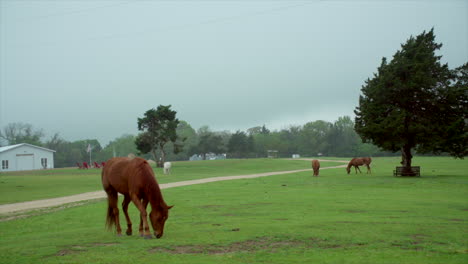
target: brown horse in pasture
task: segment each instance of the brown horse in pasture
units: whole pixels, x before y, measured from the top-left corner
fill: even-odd
[[[102,171],[102,184],[108,198],[108,208],[106,225],[110,229],[114,224],[116,227],[117,235],[121,235],[121,228],[119,220],[119,212],[117,204],[118,200],[118,193],[124,194],[124,199],[122,206],[128,227],[126,231],[126,235],[132,235],[132,224],[128,212],[128,206],[131,200],[140,212],[140,235],[146,238],[152,238],[148,224],[146,208],[149,202],[152,209],[149,216],[156,238],[162,237],[165,223],[168,217],[168,210],[173,207],[166,205],[152,169],[145,159],[137,158],[129,158],[119,157],[113,158],[107,161]]]
[[[312,160],[313,176],[319,176],[319,174],[320,164],[318,160]]]
[[[359,168],[359,166],[361,166],[365,165],[367,168],[367,173],[371,173],[370,162],[371,164],[372,160],[370,157],[365,157],[361,158],[354,158],[349,162],[347,167],[346,170],[349,175],[352,165],[355,169],[356,174],[357,174],[358,169],[361,174],[361,170]]]

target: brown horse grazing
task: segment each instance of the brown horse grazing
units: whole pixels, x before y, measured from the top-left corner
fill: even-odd
[[[312,160],[313,176],[319,176],[319,174],[320,164],[318,160]]]
[[[132,201],[140,212],[140,235],[146,238],[151,238],[147,217],[146,208],[149,202],[152,209],[149,216],[156,238],[162,237],[165,223],[168,217],[168,210],[173,206],[167,206],[164,200],[152,169],[145,159],[138,158],[127,158],[119,157],[108,160],[102,171],[102,183],[108,197],[108,208],[106,225],[110,229],[114,224],[116,227],[117,235],[121,235],[121,228],[119,220],[119,211],[117,206],[118,198],[118,193],[124,194],[124,199],[122,206],[126,219],[128,228],[125,234],[132,235],[132,224],[128,214],[128,204]]]
[[[367,173],[371,173],[371,171],[370,164],[372,160],[370,157],[367,157],[363,158],[354,158],[349,162],[347,167],[346,170],[349,175],[350,173],[350,168],[353,166],[355,169],[356,174],[357,174],[358,169],[360,173],[362,173],[360,169],[359,170],[359,166],[365,165],[367,168]]]

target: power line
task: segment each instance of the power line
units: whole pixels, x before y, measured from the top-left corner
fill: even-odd
[[[178,26],[161,28],[163,27],[148,27],[143,30],[135,31],[131,32],[119,33],[104,35],[94,36],[85,38],[77,41],[90,41],[107,39],[120,38],[125,38],[129,36],[159,33],[165,32],[186,30],[192,28],[200,26],[215,24],[225,23],[242,19],[270,14],[271,13],[280,12],[286,10],[297,8],[308,5],[312,3],[316,3],[322,0],[318,0],[316,1],[301,1],[301,3],[288,5],[266,9],[244,14],[235,15],[231,16],[218,18],[203,20]],[[38,45],[50,45],[59,44],[56,42],[43,42]],[[29,47],[33,45],[29,43],[23,45],[21,44],[15,44],[15,46],[20,47]],[[37,43],[33,46],[37,47]]]
[[[57,12],[44,15],[41,15],[32,17],[20,18],[21,21],[15,23],[22,23],[33,22],[38,20],[42,20],[54,17],[65,16],[88,12],[100,9],[114,7],[132,3],[133,2],[127,1],[123,2],[121,2],[110,4],[79,9],[72,9],[66,10],[62,12]],[[13,7],[10,7],[6,9],[9,9]]]

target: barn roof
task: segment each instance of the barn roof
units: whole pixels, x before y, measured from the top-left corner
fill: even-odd
[[[35,148],[40,149],[51,152],[56,152],[55,150],[51,150],[49,149],[37,146],[26,143],[22,143],[20,144],[12,145],[8,146],[0,147],[0,153],[8,151],[22,146],[27,146]]]

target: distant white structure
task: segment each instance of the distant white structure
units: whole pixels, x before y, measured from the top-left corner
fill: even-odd
[[[1,165],[0,170],[1,172],[14,171],[32,170],[45,169],[50,169],[54,168],[54,153],[56,151],[41,147],[25,143],[1,147],[0,148],[0,157]]]
[[[278,158],[278,150],[267,150],[267,157],[270,158]]]
[[[189,161],[194,161],[203,160],[203,157],[200,155],[195,154],[193,155],[189,158]]]
[[[163,170],[164,174],[170,174],[171,170],[171,162],[164,162],[163,166]]]
[[[293,154],[292,157],[294,159],[300,158],[300,155],[298,154]]]
[[[222,160],[227,158],[227,154],[225,153],[219,154],[211,153],[207,153],[206,156],[206,160]],[[194,154],[188,159],[191,161],[196,161],[203,160],[203,156],[198,154]]]
[[[226,153],[219,154],[211,153],[207,153],[206,155],[206,159],[209,160],[222,160],[226,159],[227,155]]]

